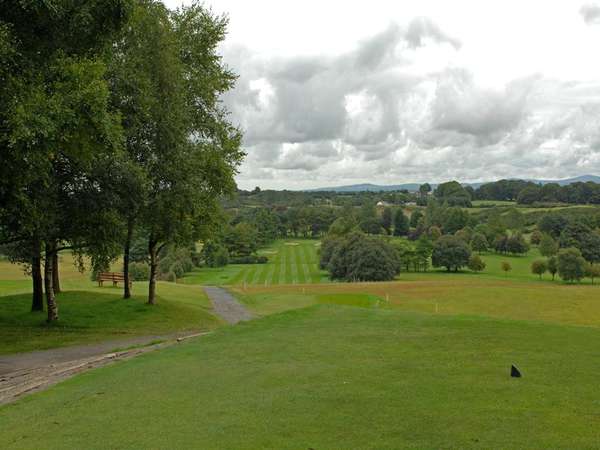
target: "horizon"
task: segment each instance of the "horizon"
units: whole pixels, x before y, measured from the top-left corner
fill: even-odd
[[[329,185],[350,185],[375,180],[380,184],[396,184],[400,180],[425,179],[435,181],[458,179],[470,182],[508,178],[564,179],[587,173],[600,173],[600,67],[594,59],[600,40],[600,3],[584,1],[480,3],[464,0],[451,3],[433,0],[396,4],[375,0],[367,9],[356,3],[339,2],[287,4],[266,0],[250,4],[236,0],[207,1],[207,5],[230,18],[228,33],[220,49],[224,61],[240,76],[235,89],[222,97],[234,123],[243,129],[246,158],[236,179],[240,188],[309,189]],[[174,8],[183,3],[178,0],[166,0],[167,7]]]

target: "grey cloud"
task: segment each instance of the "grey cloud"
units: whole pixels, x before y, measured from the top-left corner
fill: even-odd
[[[504,90],[498,91],[478,88],[467,71],[454,69],[441,74],[432,107],[432,130],[446,130],[477,137],[482,141],[488,143],[494,143],[499,141],[503,134],[517,126],[524,117],[528,96],[532,89],[534,78],[515,81],[506,86]]]
[[[537,75],[513,81],[502,88],[494,89],[479,86],[468,71],[460,68],[444,69],[431,73],[417,73],[411,69],[411,58],[424,46],[441,44],[459,48],[460,43],[448,36],[427,19],[417,19],[407,26],[391,25],[373,38],[360,43],[354,51],[336,56],[311,56],[264,59],[243,48],[226,48],[225,60],[240,76],[236,89],[224,97],[224,101],[245,132],[244,143],[247,154],[239,179],[243,184],[295,188],[359,182],[395,183],[405,181],[441,181],[456,177],[473,181],[495,177],[568,176],[586,166],[586,171],[600,170],[600,82],[560,82]]]
[[[585,4],[581,7],[579,11],[583,18],[586,24],[591,25],[600,24],[600,5],[598,4],[588,3],[590,4]]]

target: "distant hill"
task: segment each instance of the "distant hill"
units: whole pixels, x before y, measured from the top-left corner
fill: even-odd
[[[417,191],[421,183],[409,183],[393,185],[379,185],[367,183],[360,184],[312,189],[309,191],[319,191],[348,192],[382,192],[406,190],[411,191]],[[566,185],[578,182],[590,182],[600,183],[600,176],[592,175],[584,175],[576,177],[558,180],[549,180],[529,179],[526,181],[542,184],[556,183],[560,185]],[[464,185],[476,188],[488,182],[477,182],[475,183],[464,183]],[[430,183],[433,190],[438,184]]]

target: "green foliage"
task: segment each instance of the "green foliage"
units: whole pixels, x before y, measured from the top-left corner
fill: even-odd
[[[600,265],[595,264],[588,262],[587,262],[585,266],[584,272],[585,276],[591,279],[592,284],[594,284],[594,279],[600,277]]]
[[[548,234],[542,234],[539,244],[539,250],[543,257],[544,256],[549,257],[557,254],[559,247],[557,242]]]
[[[381,220],[382,227],[383,227],[388,235],[391,234],[392,225],[393,219],[392,211],[391,208],[387,207],[383,209]]]
[[[444,213],[442,221],[442,228],[445,234],[453,234],[467,226],[469,223],[469,213],[461,208],[453,207],[447,209]]]
[[[129,264],[129,271],[130,277],[132,281],[147,281],[149,277],[150,269],[147,263],[139,262],[133,262]]]
[[[451,206],[471,207],[471,197],[468,191],[457,181],[449,181],[451,182],[442,183],[435,189],[434,194],[437,199]],[[455,230],[450,232],[453,233],[458,230]]]
[[[489,245],[486,237],[484,233],[475,232],[472,237],[471,240],[471,248],[475,251],[479,252],[480,253],[487,251]]]
[[[521,254],[526,254],[529,250],[529,245],[524,238],[519,232],[510,236],[505,234],[498,235],[494,241],[493,246],[496,252],[500,253]]]
[[[381,223],[379,219],[375,217],[366,217],[359,223],[359,227],[364,233],[373,235],[382,234],[383,229]]]
[[[434,267],[445,267],[448,272],[452,270],[456,272],[464,266],[468,265],[471,254],[471,251],[467,243],[460,239],[452,235],[445,235],[441,237],[434,243],[432,255],[432,263]]]
[[[412,212],[410,216],[410,227],[416,228],[419,224],[419,221],[424,217],[422,212],[418,209]]]
[[[542,216],[538,222],[537,227],[541,232],[550,235],[554,239],[558,239],[560,236],[562,231],[566,226],[568,222],[566,218],[562,214],[546,214]]]
[[[204,243],[202,250],[202,255],[204,259],[205,263],[208,267],[221,267],[226,266],[229,262],[229,253],[227,249],[224,245],[219,242],[209,240]]]
[[[257,236],[257,231],[255,226],[251,224],[242,222],[232,227],[228,227],[223,234],[223,242],[229,253],[230,257],[234,258],[248,256],[256,252],[258,247]]]
[[[548,258],[547,263],[547,269],[548,271],[551,275],[553,281],[555,278],[556,273],[558,273],[558,260],[557,256],[552,256]]]
[[[548,270],[548,266],[546,261],[542,260],[537,260],[532,262],[531,267],[531,272],[534,274],[538,275],[541,280],[543,274]]]
[[[511,272],[512,268],[512,267],[510,263],[506,261],[502,261],[500,266],[502,271],[507,275],[510,270]]]
[[[558,273],[561,278],[567,282],[580,281],[585,275],[586,260],[582,256],[578,248],[567,248],[565,249],[561,249],[558,254]]]
[[[468,268],[473,271],[476,272],[480,272],[484,270],[486,266],[486,263],[482,260],[480,256],[476,254],[472,254],[469,258],[468,264]]]
[[[329,261],[328,267],[332,279],[336,279],[348,281],[381,281],[392,280],[398,274],[400,267],[400,262],[395,251],[390,245],[380,238],[367,236],[361,233],[351,233],[337,244]]]
[[[533,245],[540,245],[543,235],[540,231],[536,229],[531,234],[530,239],[530,243]]]
[[[402,208],[398,208],[395,213],[394,218],[394,236],[406,236],[409,231],[409,220],[402,210]]]

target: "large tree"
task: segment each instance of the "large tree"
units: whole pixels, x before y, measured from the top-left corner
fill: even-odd
[[[435,267],[446,267],[447,271],[457,271],[463,267],[468,265],[471,254],[470,248],[463,240],[451,235],[444,235],[435,242],[434,245],[432,255],[432,265]]]
[[[114,113],[110,110],[103,65],[98,55],[126,20],[129,7],[128,0],[57,0],[50,2],[0,2],[0,51],[3,55],[0,71],[0,223],[4,240],[20,246],[19,261],[31,264],[34,290],[32,309],[42,310],[40,282],[40,261],[44,257],[44,280],[49,321],[57,320],[58,312],[54,291],[56,253],[65,246],[74,247],[75,241],[80,252],[87,244],[87,240],[103,233],[96,229],[92,235],[86,223],[79,223],[76,219],[85,215],[90,222],[93,215],[86,216],[80,201],[83,195],[97,194],[102,188],[93,178],[97,167],[117,154],[120,144],[120,130]]]
[[[128,230],[124,245],[126,260],[133,228],[140,227],[146,235],[150,265],[148,303],[155,304],[157,266],[161,249],[170,244],[185,245],[206,235],[215,221],[218,197],[235,189],[233,177],[244,153],[240,150],[240,132],[227,121],[227,112],[219,101],[221,94],[233,87],[235,75],[222,63],[216,48],[225,36],[227,19],[213,14],[198,3],[169,12],[160,1],[137,0],[132,20],[110,57],[110,75],[114,105],[121,111],[126,138],[126,149],[130,160],[140,171],[140,176],[126,180],[135,184],[137,194],[134,207],[122,207]]]

